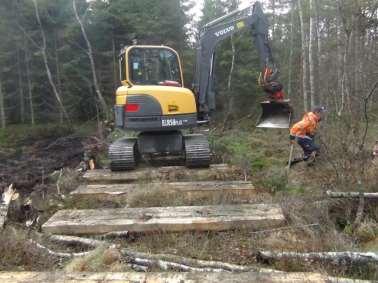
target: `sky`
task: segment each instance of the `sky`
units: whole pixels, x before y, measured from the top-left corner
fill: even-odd
[[[193,8],[189,13],[193,18],[194,21],[198,21],[200,18],[202,14],[201,11],[203,7],[203,0],[197,0],[195,1],[195,5]],[[249,6],[247,5],[251,5],[256,1],[251,0],[241,0],[241,3],[240,8],[243,8]]]

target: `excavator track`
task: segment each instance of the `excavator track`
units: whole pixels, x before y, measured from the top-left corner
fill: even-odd
[[[110,160],[110,167],[111,171],[118,171],[131,170],[136,168],[137,162],[137,156],[136,147],[137,139],[133,138],[123,138],[116,141],[109,146],[108,156]]]
[[[185,163],[186,167],[193,168],[205,167],[209,167],[210,163],[210,150],[209,143],[207,139],[204,135],[198,134],[191,135],[184,135],[185,149]]]

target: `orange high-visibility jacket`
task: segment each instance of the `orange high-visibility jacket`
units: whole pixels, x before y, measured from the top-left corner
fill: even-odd
[[[319,116],[312,112],[307,112],[309,113],[305,113],[301,121],[298,122],[294,124],[290,130],[290,135],[300,137],[304,137],[308,135],[314,135],[316,131],[316,129],[320,120]]]

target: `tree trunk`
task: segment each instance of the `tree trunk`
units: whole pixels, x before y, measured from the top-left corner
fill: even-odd
[[[60,94],[62,94],[62,86],[60,70],[60,63],[58,51],[58,33],[59,32],[55,31],[54,40],[54,46],[55,58],[56,76],[56,81],[57,89]],[[59,113],[59,118],[60,124],[63,124],[64,120],[64,115],[63,111],[60,110]]]
[[[321,71],[323,70],[324,60],[324,54],[322,54],[323,50],[322,41],[322,33],[320,27],[320,14],[321,0],[314,0],[315,2],[314,13],[315,11],[316,28],[315,26],[316,30],[317,38],[316,36],[317,58],[317,68],[315,72],[316,76],[317,84],[322,81],[323,82],[321,79]],[[326,87],[319,87],[319,85],[317,85],[316,92],[317,90],[317,95],[318,103],[324,104],[325,103],[324,98],[324,92],[323,88],[328,89],[328,85],[326,80],[324,80],[324,83],[326,83]]]
[[[30,59],[30,54],[28,46],[26,46],[25,51],[25,61],[26,73],[28,88],[28,97],[29,103],[30,121],[32,126],[36,125],[35,124],[34,102],[33,99],[32,85],[30,69],[30,63],[31,57]]]
[[[114,36],[114,32],[113,34],[112,39],[112,48],[113,66],[113,89],[116,90],[116,89],[119,84],[118,70],[117,66],[117,62],[116,45]]]
[[[310,100],[311,110],[316,104],[316,81],[315,74],[316,70],[315,65],[315,43],[317,35],[316,32],[316,20],[314,14],[315,7],[314,2],[314,0],[310,0],[309,2],[310,6],[310,21],[309,42],[309,50],[308,54],[309,62],[309,70],[310,92]]]
[[[41,37],[42,35],[42,46],[40,46],[40,48],[42,55],[49,83],[53,91],[53,92],[63,114],[68,121],[70,120],[63,103],[61,97],[60,93],[59,93],[53,80],[52,74],[49,65],[48,66],[47,49],[46,36],[42,25],[39,13],[37,0],[32,0],[35,10],[35,15],[39,26]]]
[[[272,20],[271,24],[272,30],[272,41],[273,41],[275,37],[275,33],[276,17],[276,5],[275,0],[271,0],[272,12]]]
[[[25,101],[23,85],[22,73],[21,62],[20,48],[17,47],[17,65],[18,77],[18,81],[19,105],[19,112],[20,122],[23,124],[25,121]]]
[[[302,69],[302,89],[303,95],[304,111],[307,112],[308,110],[308,101],[307,82],[307,59],[306,61],[307,55],[307,48],[308,50],[306,35],[306,29],[304,25],[304,7],[302,1],[304,0],[298,0],[299,15],[300,19],[301,31],[301,47]]]
[[[87,54],[89,58],[90,62],[93,79],[93,83],[95,88],[95,91],[99,100],[102,112],[105,117],[107,121],[109,116],[106,102],[102,94],[100,89],[99,84],[97,77],[95,65],[93,54],[93,50],[90,42],[88,38],[83,24],[78,14],[76,4],[76,0],[73,0],[73,8],[75,16],[76,19],[80,26],[82,34],[86,43],[87,47]]]
[[[4,95],[2,87],[2,82],[0,77],[0,114],[1,128],[4,129],[6,128],[6,117],[5,110],[4,99]]]
[[[232,77],[234,69],[235,61],[235,56],[236,52],[235,48],[234,39],[232,35],[231,38],[231,42],[232,54],[231,65],[228,77],[227,88],[228,101],[227,106],[227,111],[223,124],[223,130],[225,129],[228,121],[229,121],[234,105],[234,97],[232,93],[231,94],[231,89]]]
[[[289,99],[292,95],[292,83],[293,77],[292,79],[293,73],[293,58],[294,50],[293,52],[294,44],[294,15],[295,5],[295,1],[292,1],[291,3],[290,22],[290,38],[289,57],[289,67],[288,90],[287,94]]]
[[[351,252],[312,252],[308,253],[288,252],[280,252],[260,251],[257,256],[258,260],[263,261],[282,261],[287,263],[289,261],[298,261],[310,264],[314,262],[332,263],[333,264],[345,266],[347,263],[352,264],[356,264],[363,265],[369,263],[378,263],[378,254],[371,252],[367,253]]]

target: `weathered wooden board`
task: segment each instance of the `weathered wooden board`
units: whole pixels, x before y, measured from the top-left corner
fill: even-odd
[[[144,181],[148,181],[152,180],[159,181],[165,180],[178,181],[195,181],[232,179],[233,175],[238,175],[239,173],[236,168],[225,164],[215,164],[217,165],[212,165],[208,168],[202,168],[190,169],[183,166],[176,166],[140,168],[132,171],[116,172],[112,172],[109,170],[93,170],[87,171],[83,177],[89,182],[104,183],[114,183]]]
[[[152,183],[142,184],[138,183],[122,184],[96,184],[82,185],[70,194],[77,199],[81,199],[120,201],[127,203],[133,196],[159,193],[159,196],[164,197],[169,197],[173,195],[178,194],[188,200],[208,198],[220,199],[225,198],[231,198],[238,201],[240,203],[245,203],[252,199],[256,196],[257,191],[251,182],[237,181],[205,181],[201,182],[185,182],[163,183]]]
[[[179,273],[139,273],[135,272],[119,273],[105,272],[101,273],[79,272],[75,273],[53,272],[0,272],[0,282],[5,283],[98,283],[174,283],[249,283],[256,282],[273,283],[277,282],[290,283],[298,283],[302,282],[315,283],[329,283],[333,282],[344,283],[363,283],[369,281],[330,277],[316,273],[276,273],[254,272],[239,273],[219,272],[215,273],[199,272],[193,273],[189,272]]]
[[[250,228],[255,229],[275,227],[283,224],[285,220],[281,207],[275,204],[244,204],[242,205],[200,206],[162,207],[138,208],[102,209],[74,210],[63,210],[59,211],[46,222],[42,227],[43,231],[55,234],[74,235],[80,235],[103,234],[116,231],[143,232],[154,231],[181,231],[196,230],[200,231],[215,230],[224,230],[236,228]]]

